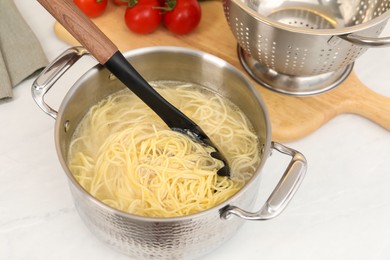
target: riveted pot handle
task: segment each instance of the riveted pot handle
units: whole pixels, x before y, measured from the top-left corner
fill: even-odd
[[[81,47],[72,47],[65,51],[52,62],[39,74],[37,78],[34,82],[31,89],[33,98],[39,107],[47,114],[56,119],[57,115],[57,111],[48,105],[44,100],[44,96],[63,74],[84,55],[89,54],[85,48]]]
[[[228,219],[232,214],[247,220],[265,220],[273,218],[277,216],[282,212],[298,189],[305,175],[307,168],[307,162],[304,156],[299,152],[283,145],[279,143],[273,142],[272,145],[273,149],[285,154],[290,155],[292,158],[286,170],[275,188],[261,209],[256,212],[249,212],[234,206],[229,206],[224,209],[221,214],[221,219]]]
[[[390,46],[390,37],[377,38],[361,36],[354,34],[348,34],[344,35],[339,35],[338,37],[342,38],[342,39],[354,44],[357,45],[364,47],[386,47]]]

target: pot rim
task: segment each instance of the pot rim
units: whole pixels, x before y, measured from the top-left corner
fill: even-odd
[[[260,95],[248,78],[235,67],[226,61],[214,55],[198,50],[188,48],[172,46],[155,46],[139,48],[125,52],[124,55],[127,59],[135,56],[159,52],[169,52],[173,54],[178,53],[195,56],[199,56],[211,63],[222,65],[232,71],[236,76],[240,78],[249,89],[256,99],[262,108],[262,112],[265,120],[267,132],[262,149],[263,156],[258,167],[253,176],[241,189],[228,199],[213,207],[203,211],[189,215],[177,217],[166,217],[168,218],[141,216],[129,213],[112,207],[95,198],[81,186],[70,171],[64,158],[60,156],[62,154],[61,149],[60,131],[64,128],[60,123],[68,100],[71,98],[78,88],[79,82],[86,78],[91,74],[104,69],[103,65],[97,64],[86,71],[72,86],[65,96],[61,103],[55,125],[55,144],[58,157],[62,167],[70,181],[76,189],[84,195],[86,199],[105,210],[124,218],[130,218],[136,221],[151,222],[160,222],[165,223],[183,221],[188,221],[195,218],[201,218],[203,215],[208,214],[216,209],[220,212],[229,205],[231,201],[240,196],[260,177],[260,173],[270,153],[271,147],[271,125],[268,112],[264,102]]]
[[[248,14],[253,18],[260,22],[273,27],[287,31],[302,34],[316,36],[335,36],[349,34],[365,30],[375,26],[383,22],[390,18],[390,9],[378,16],[366,22],[359,24],[347,27],[338,28],[330,29],[308,29],[297,27],[292,26],[285,24],[279,22],[269,18],[257,12],[246,5],[240,0],[229,0],[235,3],[238,7]]]

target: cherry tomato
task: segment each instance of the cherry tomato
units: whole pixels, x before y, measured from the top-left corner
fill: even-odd
[[[153,32],[160,24],[162,19],[161,10],[155,7],[159,7],[159,4],[158,0],[139,0],[134,6],[126,8],[125,17],[125,22],[128,28],[132,31],[136,33],[143,34],[147,34]]]
[[[172,5],[173,9],[170,11],[168,11],[164,14],[163,21],[166,27],[171,31],[177,34],[186,34],[194,30],[198,25],[201,19],[201,9],[200,5],[197,0],[174,0]],[[167,2],[168,8],[170,5],[169,0]]]
[[[113,3],[116,5],[121,5],[125,6],[129,5],[129,1],[127,0],[113,0]]]
[[[80,8],[83,13],[89,17],[93,18],[99,16],[103,14],[107,6],[108,0],[73,0],[73,2]]]

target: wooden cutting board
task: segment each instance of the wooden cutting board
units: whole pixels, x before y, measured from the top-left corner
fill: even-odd
[[[274,92],[252,81],[255,86],[265,101],[271,119],[273,140],[283,142],[297,140],[310,134],[334,117],[343,113],[353,113],[364,117],[390,130],[390,98],[384,97],[370,90],[353,73],[338,87],[323,94],[307,97],[295,97]],[[210,53],[227,61],[247,75],[241,66],[236,53],[237,42],[231,32],[224,15],[222,3],[218,1],[207,1],[201,3],[202,9],[202,19],[200,24],[194,32],[184,36],[174,35],[162,26],[149,35],[138,35],[129,31],[124,22],[124,17],[125,8],[110,4],[104,15],[93,20],[98,26],[118,47],[122,52],[136,48],[151,46],[177,46],[193,48]],[[57,36],[64,41],[72,45],[80,45],[60,24],[55,23],[54,30]]]

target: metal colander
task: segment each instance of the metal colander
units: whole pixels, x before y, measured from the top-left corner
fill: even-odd
[[[382,31],[390,15],[390,0],[303,0],[299,1],[279,0],[223,0],[224,12],[229,25],[238,42],[241,63],[251,76],[264,85],[280,92],[299,95],[317,94],[335,87],[347,77],[352,68],[354,61],[370,47],[390,45],[390,38],[376,38]]]

